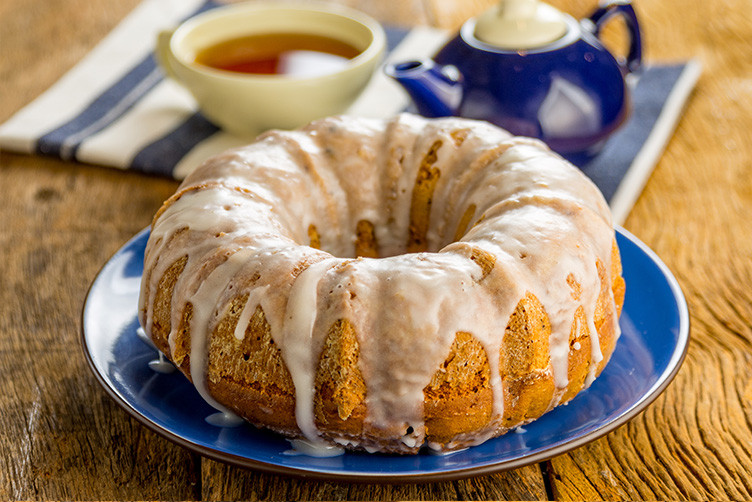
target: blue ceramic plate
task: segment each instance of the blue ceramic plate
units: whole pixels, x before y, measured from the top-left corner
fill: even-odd
[[[475,447],[444,456],[428,454],[409,456],[355,453],[329,458],[289,455],[290,444],[280,436],[256,429],[246,424],[230,428],[217,427],[206,422],[205,418],[214,413],[181,373],[162,374],[152,370],[148,364],[157,358],[157,352],[138,337],[137,307],[144,250],[148,235],[146,230],[134,237],[106,264],[92,285],[83,309],[82,329],[84,350],[96,378],[120,406],[146,426],[167,438],[199,454],[236,465],[269,472],[323,479],[354,480],[422,481],[454,479],[514,468],[543,460],[573,449],[608,433],[638,414],[664,390],[678,370],[687,349],[689,324],[686,302],[674,277],[653,252],[627,232],[620,230],[616,237],[622,254],[627,293],[621,321],[622,335],[610,362],[602,374],[587,391],[582,392],[566,406],[560,406],[524,428],[524,432],[513,432]]]

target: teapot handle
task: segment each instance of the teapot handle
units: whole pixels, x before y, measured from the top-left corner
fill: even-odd
[[[630,2],[623,0],[609,0],[603,4],[590,15],[589,20],[594,24],[593,33],[598,36],[603,25],[615,15],[621,15],[626,23],[630,38],[630,46],[626,61],[619,61],[622,70],[625,74],[637,71],[641,68],[642,62],[642,45],[640,28],[636,13]]]

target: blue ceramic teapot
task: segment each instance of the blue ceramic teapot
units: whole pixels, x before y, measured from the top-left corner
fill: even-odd
[[[600,150],[607,138],[623,124],[629,114],[630,105],[629,90],[624,77],[640,68],[642,51],[640,29],[634,9],[628,1],[610,1],[602,5],[589,17],[579,21],[537,0],[505,0],[493,9],[465,23],[457,36],[448,42],[432,60],[410,61],[387,65],[384,71],[407,89],[420,113],[428,117],[457,116],[486,120],[519,135],[541,138],[552,148],[576,164],[582,165]],[[614,16],[622,16],[628,29],[629,50],[625,60],[617,60],[598,39],[601,27]]]

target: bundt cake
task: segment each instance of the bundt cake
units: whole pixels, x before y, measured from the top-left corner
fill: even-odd
[[[336,445],[373,452],[416,453],[423,445],[436,450],[452,450],[480,443],[530,421],[574,397],[602,371],[619,337],[618,319],[625,288],[609,209],[598,189],[583,174],[536,140],[516,137],[487,123],[457,118],[432,119],[403,114],[389,120],[336,117],[321,119],[298,130],[266,132],[251,145],[216,156],[192,173],[155,216],[147,246],[139,309],[140,323],[158,348],[190,379],[204,398],[219,410],[230,410],[253,424],[317,445]]]

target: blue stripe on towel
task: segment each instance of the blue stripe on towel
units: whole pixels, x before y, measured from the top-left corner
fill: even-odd
[[[175,167],[179,161],[199,143],[217,132],[218,128],[197,112],[183,123],[168,134],[144,148],[133,158],[130,168],[148,173],[166,176],[172,176]]]
[[[650,67],[642,73],[632,94],[632,113],[626,124],[610,138],[600,153],[582,169],[601,190],[606,200],[610,202],[636,157],[649,137],[670,94],[685,68],[686,64]]]
[[[162,80],[162,73],[158,68],[153,54],[150,53],[115,83],[94,99],[75,117],[40,137],[35,145],[37,154],[58,156],[66,160],[74,159],[78,148],[85,139],[102,130],[117,120]],[[195,12],[191,13],[189,17],[221,5],[211,0],[201,5]]]
[[[132,69],[126,75],[96,98],[74,118],[39,138],[36,147],[37,153],[58,156],[66,160],[74,158],[76,151],[83,140],[102,129],[116,120],[150,90],[162,79],[156,68],[156,63],[153,55],[149,54]]]
[[[383,26],[386,36],[387,46],[386,50],[387,54],[394,50],[404,39],[406,37],[410,30],[405,28],[400,28]]]

